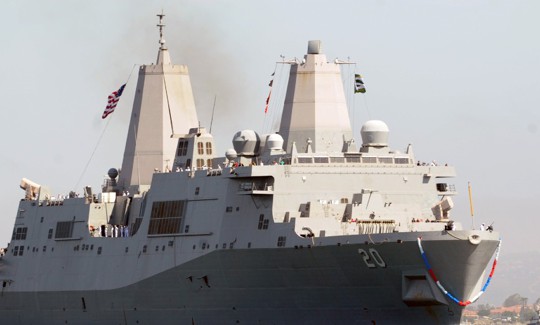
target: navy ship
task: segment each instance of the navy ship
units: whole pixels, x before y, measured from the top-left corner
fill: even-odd
[[[264,135],[247,129],[232,135],[232,146],[223,157],[217,157],[212,134],[200,127],[187,66],[172,63],[163,35],[163,15],[159,15],[160,36],[156,63],[140,66],[122,165],[109,170],[100,192],[85,186],[81,195],[52,196],[48,187],[24,178],[20,185],[24,192],[17,210],[11,240],[0,261],[0,319],[7,324],[396,324],[458,324],[465,306],[481,297],[492,277],[501,243],[497,231],[466,230],[450,217],[456,190],[449,181],[456,175],[453,166],[419,163],[410,145],[402,151],[388,148],[389,128],[382,120],[366,121],[361,130],[361,145],[352,132],[339,62],[326,60],[320,41],[309,41],[305,59],[288,61],[290,70],[279,130]]]

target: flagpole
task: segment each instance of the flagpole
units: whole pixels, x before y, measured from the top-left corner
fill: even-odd
[[[472,197],[472,191],[470,182],[468,182],[468,188],[469,198],[470,208],[471,218],[472,228],[474,231],[474,211]]]

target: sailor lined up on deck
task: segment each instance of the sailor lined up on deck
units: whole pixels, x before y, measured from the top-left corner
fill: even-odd
[[[113,225],[107,224],[109,225],[101,225],[99,229],[96,229],[92,226],[90,226],[91,236],[96,237],[129,237],[129,226],[119,225]],[[94,229],[94,232],[92,232],[92,229]]]

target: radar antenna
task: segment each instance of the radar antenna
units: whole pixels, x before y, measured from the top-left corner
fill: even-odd
[[[160,47],[160,49],[166,49],[164,44],[165,44],[166,41],[165,40],[163,37],[163,27],[167,26],[164,24],[163,23],[163,18],[165,15],[162,9],[162,13],[157,15],[159,18],[159,23],[155,26],[159,27],[160,37],[159,41]]]

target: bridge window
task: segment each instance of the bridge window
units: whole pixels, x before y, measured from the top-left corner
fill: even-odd
[[[206,154],[208,155],[212,155],[212,143],[210,142],[206,142]]]
[[[260,216],[258,225],[258,229],[262,229],[264,220],[264,214],[261,214]]]
[[[27,235],[27,227],[18,227],[14,229],[12,237],[12,240],[25,240]]]
[[[308,164],[312,163],[312,158],[310,157],[298,157],[298,163],[301,164]]]
[[[197,168],[199,169],[203,167],[204,165],[204,159],[197,159]]]
[[[317,163],[328,163],[329,161],[329,157],[314,157],[314,162]]]
[[[261,214],[259,218],[258,227],[259,230],[267,230],[269,225],[269,219],[264,217],[264,214]]]
[[[398,164],[409,164],[409,158],[400,158],[396,157],[395,159],[395,163]]]
[[[197,144],[198,150],[198,154],[200,155],[204,154],[204,149],[203,144],[202,142],[198,142]]]
[[[377,158],[375,157],[362,157],[362,163],[375,163],[377,162]]]
[[[178,143],[177,152],[177,156],[185,156],[187,153],[188,146],[188,142],[186,141],[179,141]]]
[[[13,255],[16,256],[23,256],[24,250],[25,247],[23,246],[15,246],[14,249]]]
[[[286,243],[286,236],[280,236],[278,237],[277,246],[280,247],[284,247]]]

